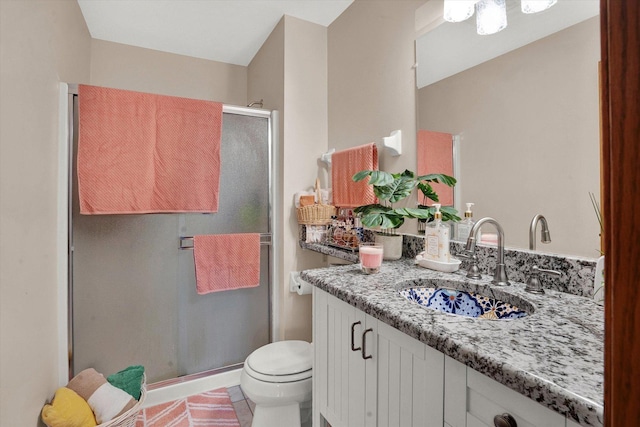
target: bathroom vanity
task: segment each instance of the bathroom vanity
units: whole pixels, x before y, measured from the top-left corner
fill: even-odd
[[[412,260],[384,262],[380,274],[363,275],[358,264],[305,271],[300,276],[314,286],[314,425],[321,427],[326,420],[332,427],[383,426],[509,426],[508,415],[520,426],[601,426],[603,418],[603,309],[590,299],[552,290],[540,295],[526,293],[521,282],[499,289],[493,294],[489,276],[470,281],[460,273],[441,273],[417,267]],[[528,314],[523,318],[492,320],[451,315],[425,308],[399,294],[402,289],[425,286],[458,289],[526,301]]]

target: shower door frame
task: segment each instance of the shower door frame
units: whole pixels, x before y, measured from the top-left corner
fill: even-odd
[[[59,121],[58,182],[58,211],[57,234],[58,274],[58,304],[59,385],[64,386],[73,376],[73,356],[74,352],[73,339],[73,230],[72,203],[73,179],[74,99],[78,94],[78,84],[60,83]],[[223,113],[268,119],[268,169],[269,207],[268,232],[271,236],[271,248],[269,257],[270,283],[268,306],[270,323],[269,342],[279,340],[279,328],[278,277],[280,277],[280,252],[276,249],[280,247],[278,224],[277,220],[279,213],[276,193],[279,132],[279,112],[260,109],[223,104]],[[159,382],[152,388],[157,388],[217,374],[242,367],[241,363],[235,365],[187,375]]]

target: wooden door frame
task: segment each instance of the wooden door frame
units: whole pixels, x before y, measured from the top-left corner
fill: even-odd
[[[604,192],[602,196],[605,226],[605,425],[611,427],[640,426],[640,31],[640,2],[633,0],[601,0],[602,121],[603,179]]]

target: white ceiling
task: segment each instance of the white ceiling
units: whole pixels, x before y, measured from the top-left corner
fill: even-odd
[[[328,27],[354,0],[123,0],[77,0],[92,38],[244,66],[248,65],[283,15],[288,15]]]
[[[475,15],[462,23],[449,23],[441,19],[443,0],[430,0],[423,8],[426,12],[439,14],[439,21],[436,17],[424,18],[422,22],[430,22],[430,31],[418,38],[416,42],[417,74],[417,87],[421,88],[501,55],[576,24],[599,14],[599,0],[560,0],[548,10],[535,14],[525,14],[520,12],[520,0],[507,0],[507,28],[497,34],[485,36],[477,35]]]

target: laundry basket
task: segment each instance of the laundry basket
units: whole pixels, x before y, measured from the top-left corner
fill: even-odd
[[[143,404],[146,398],[146,375],[144,375],[143,380],[141,386],[141,393],[140,398],[136,404],[130,409],[126,412],[115,418],[107,422],[98,425],[97,427],[135,427],[137,418]]]

